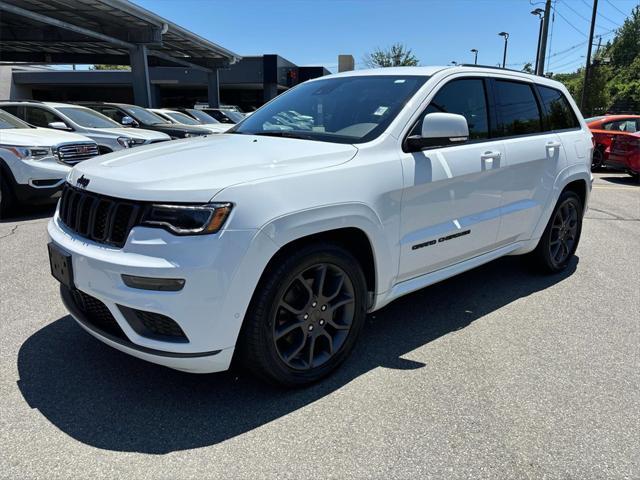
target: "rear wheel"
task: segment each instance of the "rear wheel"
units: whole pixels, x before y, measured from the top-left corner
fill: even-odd
[[[267,272],[257,288],[245,321],[239,347],[242,362],[257,375],[272,382],[288,386],[301,386],[318,380],[328,374],[344,361],[352,349],[364,322],[366,313],[366,282],[360,265],[350,253],[339,246],[321,243],[305,247],[285,258]]]
[[[583,203],[574,191],[566,191],[561,194],[545,230],[536,248],[531,254],[538,267],[549,273],[556,273],[565,269],[574,255],[578,245],[581,233],[583,213]]]
[[[602,168],[604,163],[604,150],[602,147],[598,147],[594,150],[592,160],[592,170],[598,170]]]

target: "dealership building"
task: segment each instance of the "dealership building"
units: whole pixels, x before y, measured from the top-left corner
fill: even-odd
[[[278,55],[242,56],[195,34],[126,0],[49,0],[45,3],[38,0],[1,0],[0,8],[0,99],[29,99],[59,101],[111,101],[133,103],[148,107],[190,106],[201,101],[211,105],[234,104],[250,110],[261,105],[283,91],[303,81],[331,73],[323,66],[299,66]],[[129,65],[129,70],[58,69],[51,66],[56,65]]]

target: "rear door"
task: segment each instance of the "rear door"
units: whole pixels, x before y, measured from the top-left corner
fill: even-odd
[[[497,127],[496,136],[503,138],[505,149],[505,166],[507,173],[503,187],[503,203],[501,211],[502,219],[499,234],[499,242],[506,243],[528,239],[540,218],[550,194],[557,174],[566,164],[565,148],[558,134],[546,127],[542,104],[534,85],[529,82],[500,78],[491,80],[497,117]]]
[[[441,86],[408,135],[420,134],[423,116],[433,112],[457,113],[466,117],[471,137],[468,142],[458,145],[434,148],[418,152],[401,152],[404,181],[404,186],[401,213],[401,253],[399,273],[400,281],[428,273],[495,249],[500,221],[500,207],[503,182],[501,178],[504,149],[502,141],[490,138],[491,117],[487,99],[487,82],[481,77],[454,78]]]

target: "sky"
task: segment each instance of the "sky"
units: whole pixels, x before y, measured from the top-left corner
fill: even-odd
[[[539,0],[234,0],[134,0],[135,3],[240,55],[278,54],[299,65],[322,65],[336,72],[338,54],[353,54],[357,68],[364,68],[363,59],[368,52],[399,42],[412,49],[422,65],[446,65],[452,62],[473,63],[472,48],[478,49],[478,64],[495,65],[502,62],[504,40],[496,34],[501,31],[509,32],[507,63],[508,68],[520,69],[527,62],[534,63],[539,29],[539,18],[529,13],[535,8],[544,8],[544,1]],[[593,0],[554,0],[554,21],[550,26],[548,71],[557,73],[574,71],[585,62]],[[613,37],[613,30],[619,27],[640,0],[599,0],[595,33],[603,35],[603,44]]]

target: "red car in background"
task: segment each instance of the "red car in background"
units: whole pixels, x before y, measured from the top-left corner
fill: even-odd
[[[606,115],[604,116],[589,118],[585,120],[593,135],[594,139],[594,151],[593,155],[592,168],[598,168],[604,165],[607,160],[610,153],[612,140],[621,136],[628,136],[640,131],[640,115]]]
[[[640,131],[637,133],[615,137],[612,142],[607,160],[605,162],[605,166],[618,170],[624,171],[630,174],[636,181],[640,181]]]

